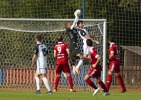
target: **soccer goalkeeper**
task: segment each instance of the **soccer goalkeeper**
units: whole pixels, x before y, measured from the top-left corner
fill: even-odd
[[[75,13],[74,12],[75,18],[75,19],[73,23],[69,22],[68,21],[65,25],[66,29],[66,31],[70,39],[70,45],[71,57],[72,61],[71,62],[74,67],[75,63],[76,65],[76,60],[79,59],[79,61],[77,65],[75,66],[78,67],[79,67],[83,65],[83,60],[82,58],[81,60],[82,56],[78,47],[78,39],[77,24],[78,19],[79,21],[79,16]],[[76,68],[75,70],[73,66],[73,71],[74,74],[78,73],[78,71]]]

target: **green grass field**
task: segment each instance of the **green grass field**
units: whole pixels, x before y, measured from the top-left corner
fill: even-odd
[[[36,91],[31,91],[23,90],[25,91],[7,90],[0,90],[0,100],[140,100],[141,98],[141,91],[135,92],[136,91],[132,92],[129,92],[131,91],[124,93],[119,93],[119,91],[115,92],[116,91],[111,91],[111,94],[107,96],[103,96],[103,93],[101,92],[99,92],[96,96],[92,96],[93,91],[84,91],[72,92],[74,93],[67,91],[59,91],[52,94],[46,94],[46,91],[40,91],[43,93],[39,94],[35,94],[34,92]]]

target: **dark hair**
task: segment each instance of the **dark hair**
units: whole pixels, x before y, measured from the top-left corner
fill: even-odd
[[[78,27],[80,23],[84,23],[83,22],[82,20],[78,20],[77,25]]]
[[[57,39],[60,43],[63,39],[61,35],[60,34],[57,38]]]
[[[114,42],[114,38],[113,37],[109,37],[108,40],[108,41],[113,42]]]
[[[86,42],[88,46],[93,46],[93,43],[91,39],[87,39]]]
[[[36,35],[36,37],[34,37],[38,40],[36,41],[41,41],[41,35]]]

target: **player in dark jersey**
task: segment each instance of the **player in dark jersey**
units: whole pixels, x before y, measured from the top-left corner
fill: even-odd
[[[70,46],[71,58],[72,62],[71,60],[73,66],[76,64],[76,60],[79,59],[79,61],[77,65],[75,66],[79,66],[78,67],[83,65],[83,60],[82,58],[81,60],[82,56],[79,49],[78,44],[78,36],[77,29],[76,25],[79,18],[78,19],[77,15],[73,23],[69,22],[66,23],[65,28],[66,26],[66,31],[70,39]],[[75,73],[79,73],[77,69],[75,68],[77,67],[73,67],[73,71],[74,75]]]

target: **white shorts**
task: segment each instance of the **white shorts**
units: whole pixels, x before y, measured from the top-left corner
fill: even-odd
[[[46,68],[37,68],[36,72],[39,74],[46,74]]]
[[[90,52],[88,47],[85,45],[83,45],[83,55],[87,54],[88,56]]]

